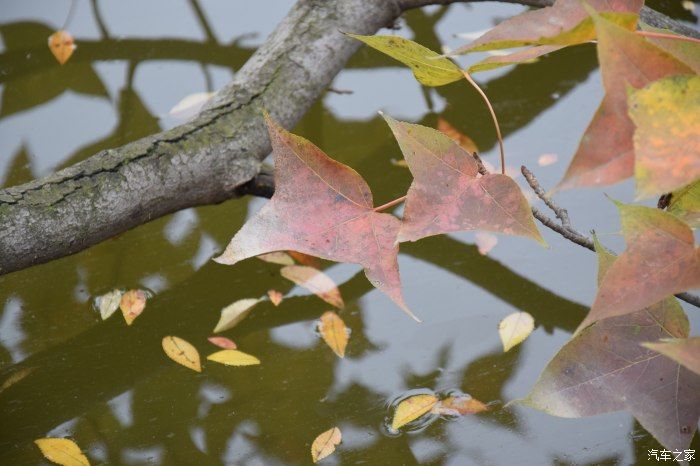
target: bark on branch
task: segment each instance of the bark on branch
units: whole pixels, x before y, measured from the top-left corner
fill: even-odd
[[[237,74],[232,82],[215,96],[211,104],[192,121],[172,129],[96,155],[43,179],[0,191],[0,275],[77,252],[140,224],[187,207],[215,203],[258,189],[252,180],[260,169],[260,162],[269,152],[269,141],[260,115],[263,107],[286,128],[292,127],[329,85],[360,44],[339,33],[346,30],[369,35],[392,22],[405,10],[431,4],[449,4],[458,0],[300,0]],[[696,32],[645,8],[642,17],[650,24],[697,36]],[[545,6],[552,3],[545,0],[505,0],[533,6]]]

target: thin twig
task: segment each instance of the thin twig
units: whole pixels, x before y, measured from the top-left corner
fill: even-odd
[[[638,35],[646,37],[667,39],[676,40],[686,41],[696,43],[700,43],[700,39],[680,35],[663,33],[648,31],[644,31],[638,30],[635,31]]]
[[[566,213],[566,210],[558,206],[552,199],[547,197],[545,192],[534,175],[525,166],[521,166],[521,170],[528,183],[533,190],[557,216],[561,220],[562,224],[560,225],[552,219],[548,217],[535,207],[532,207],[533,216],[539,220],[543,225],[558,233],[565,238],[583,247],[595,252],[594,242],[591,239],[577,231],[570,226],[565,226],[564,221],[559,215],[562,211]],[[689,293],[679,293],[674,296],[696,307],[700,307],[700,297]],[[566,216],[568,221],[568,212]]]
[[[400,197],[380,206],[373,208],[374,212],[379,212],[385,210],[401,203],[405,201],[407,197],[406,195],[401,197]]]

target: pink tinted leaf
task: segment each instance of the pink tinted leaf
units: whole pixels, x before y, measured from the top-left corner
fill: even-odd
[[[398,219],[389,214],[374,212],[370,188],[361,176],[350,168],[330,158],[309,141],[286,131],[265,115],[275,160],[275,193],[270,201],[238,231],[222,255],[215,259],[218,263],[233,264],[247,258],[274,251],[291,250],[333,261],[356,263],[364,267],[366,275],[372,284],[387,295],[408,314],[412,315],[403,299],[397,259],[398,247],[396,239],[400,224]]]
[[[208,337],[208,341],[213,344],[221,348],[226,349],[237,349],[237,345],[233,341],[228,338],[220,336],[212,336]]]

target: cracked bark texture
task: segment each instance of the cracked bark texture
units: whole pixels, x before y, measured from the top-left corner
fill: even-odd
[[[242,67],[231,83],[221,90],[195,119],[185,124],[115,149],[103,151],[75,165],[42,179],[0,191],[0,275],[75,253],[145,222],[187,207],[216,203],[254,191],[261,160],[270,152],[270,146],[261,115],[263,107],[286,128],[291,128],[325,90],[361,43],[341,35],[340,30],[370,35],[394,20],[405,10],[431,4],[449,4],[457,0],[299,0],[267,40]],[[646,19],[649,24],[692,35],[698,34],[656,13],[662,20]],[[553,2],[545,0],[503,0],[533,6],[546,6]],[[651,17],[646,8],[641,17]]]

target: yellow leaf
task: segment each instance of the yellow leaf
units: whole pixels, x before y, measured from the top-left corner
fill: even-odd
[[[57,464],[64,466],[89,466],[89,462],[87,458],[82,452],[75,442],[69,439],[59,438],[42,438],[34,441],[41,451],[45,458]]]
[[[229,349],[231,350],[222,350],[207,356],[207,360],[209,360],[230,366],[239,366],[256,365],[260,364],[260,360],[253,356],[237,350]]]
[[[506,352],[526,339],[534,329],[534,319],[528,312],[516,312],[509,315],[502,320],[499,325],[499,332],[504,348],[504,352]]]
[[[316,437],[312,444],[311,449],[312,460],[315,463],[331,454],[335,451],[335,447],[341,442],[342,437],[340,429],[336,427],[334,427],[324,432]]]
[[[328,345],[339,357],[343,358],[349,337],[347,329],[343,321],[338,315],[331,311],[327,311],[321,316],[318,328],[319,331],[324,340]]]
[[[0,386],[0,393],[1,393],[17,383],[32,373],[36,369],[33,367],[26,367],[12,373]]]
[[[197,372],[201,372],[200,356],[196,348],[188,342],[176,336],[167,336],[162,339],[162,347],[167,356],[176,362]]]
[[[127,325],[131,325],[136,318],[142,313],[145,307],[147,296],[145,292],[141,290],[129,290],[122,295],[120,303],[120,307]]]
[[[112,291],[100,296],[96,300],[96,304],[101,316],[102,320],[105,320],[111,316],[120,306],[121,299],[123,294],[121,290],[116,289]]]
[[[282,267],[281,272],[282,276],[307,289],[328,303],[339,308],[344,308],[344,303],[341,295],[335,283],[325,274],[314,267],[293,265]]]
[[[489,410],[488,407],[484,404],[468,395],[463,395],[459,396],[450,396],[440,401],[432,410],[438,414],[453,416],[474,414]]]
[[[280,292],[276,290],[272,289],[269,289],[267,293],[270,300],[274,306],[279,306],[283,299],[283,294]]]
[[[61,65],[66,63],[73,53],[76,47],[73,36],[65,30],[59,30],[50,36],[48,40],[48,45],[52,53]]]
[[[236,301],[223,309],[222,309],[220,318],[214,330],[214,333],[218,333],[230,329],[234,327],[249,315],[253,307],[261,301],[261,299],[253,298],[247,298]]]
[[[392,422],[392,429],[396,430],[408,423],[431,411],[438,401],[437,397],[433,395],[424,394],[410,397],[400,402],[397,407]]]
[[[278,264],[283,265],[294,265],[294,261],[292,257],[288,254],[281,251],[258,255],[257,258],[266,262]]]
[[[412,70],[415,77],[421,84],[428,86],[440,86],[461,80],[464,76],[460,68],[450,60],[427,48],[410,40],[396,36],[383,36],[379,35],[369,36],[347,34],[351,37],[355,38],[405,64]]]

